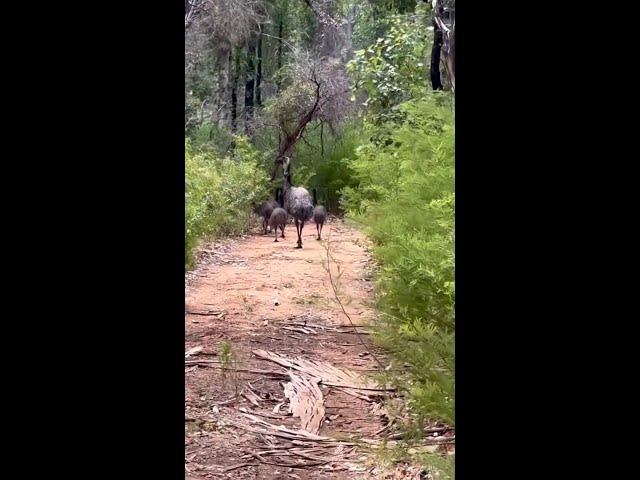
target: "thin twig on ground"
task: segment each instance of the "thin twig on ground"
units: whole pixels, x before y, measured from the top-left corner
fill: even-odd
[[[255,465],[256,464],[251,462],[247,462],[245,463],[239,464],[228,467],[223,470],[223,473],[226,473],[237,469]]]

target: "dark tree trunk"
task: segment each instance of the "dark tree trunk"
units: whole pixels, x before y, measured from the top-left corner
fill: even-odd
[[[278,94],[280,92],[281,88],[280,74],[280,70],[282,67],[282,49],[283,43],[282,39],[283,33],[283,21],[281,18],[279,22],[278,37],[277,64],[278,73],[276,82]]]
[[[434,20],[432,20],[432,23],[434,31],[434,39],[431,53],[430,72],[431,83],[433,90],[442,90],[443,86],[441,81],[440,66],[442,45],[443,43],[443,33]]]
[[[253,121],[254,97],[255,75],[256,75],[254,61],[256,50],[255,42],[251,38],[247,46],[247,61],[246,66],[245,89],[244,109],[245,119],[245,131],[248,136],[251,132],[251,126]]]
[[[261,24],[259,27],[259,35],[257,45],[257,66],[256,77],[255,94],[256,106],[259,110],[262,105],[261,89],[262,75],[262,33],[264,26]]]
[[[239,51],[236,50],[234,53],[234,65],[232,82],[231,89],[231,130],[233,134],[237,133],[237,108],[238,100],[237,96],[239,76],[240,70],[240,58]]]

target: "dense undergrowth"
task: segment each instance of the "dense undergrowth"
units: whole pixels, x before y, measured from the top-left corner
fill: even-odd
[[[409,363],[412,367],[406,377],[395,377],[400,386],[409,389],[414,412],[423,417],[441,419],[455,425],[455,351],[454,346],[455,324],[455,241],[454,140],[453,114],[451,102],[434,95],[400,105],[397,111],[404,115],[403,122],[369,127],[369,132],[376,140],[361,146],[349,164],[358,186],[345,188],[343,204],[350,216],[361,224],[375,245],[374,253],[382,268],[378,278],[378,306],[384,316],[383,327],[377,338],[396,358],[398,364]]]
[[[261,167],[257,150],[248,143],[246,139],[239,137],[236,141],[236,146],[233,157],[220,155],[211,147],[201,144],[194,145],[188,138],[185,142],[185,269],[193,267],[193,252],[199,241],[207,237],[220,237],[236,235],[246,231],[252,225],[251,202],[262,201],[267,194],[267,173]]]

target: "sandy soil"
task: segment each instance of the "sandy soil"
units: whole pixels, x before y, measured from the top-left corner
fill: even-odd
[[[324,228],[322,241],[315,241],[315,225],[306,226],[303,237],[304,249],[295,249],[295,226],[287,225],[286,239],[274,243],[273,236],[253,235],[208,246],[204,250],[197,269],[188,275],[185,297],[185,351],[202,346],[202,351],[185,359],[185,478],[335,479],[373,478],[373,461],[370,449],[346,445],[327,448],[308,443],[297,445],[303,450],[290,450],[295,446],[289,439],[247,431],[256,425],[243,413],[250,413],[269,423],[297,430],[301,428],[300,419],[288,415],[288,403],[283,394],[283,379],[263,372],[284,372],[283,367],[251,354],[257,349],[324,362],[358,371],[366,375],[381,368],[370,353],[382,358],[382,354],[369,344],[367,335],[358,336],[336,301],[327,271],[327,247],[331,250],[333,275],[337,276],[340,267],[339,288],[352,300],[345,307],[353,324],[365,326],[373,320],[373,310],[366,305],[371,298],[372,286],[368,279],[371,265],[361,234],[335,219]],[[319,435],[342,439],[377,439],[376,433],[385,425],[377,403],[358,398],[330,386],[321,386],[326,412]],[[254,454],[280,449],[283,455]],[[274,414],[274,406],[283,402],[283,406]],[[314,333],[304,333],[310,324]],[[330,330],[337,326],[341,333]]]

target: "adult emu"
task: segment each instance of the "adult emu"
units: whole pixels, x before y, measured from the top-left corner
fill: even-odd
[[[314,208],[312,197],[305,188],[293,186],[291,182],[291,162],[289,157],[283,157],[277,161],[282,164],[283,169],[284,181],[281,200],[284,209],[294,218],[298,239],[296,248],[302,248],[302,233],[305,221],[310,221],[313,215]]]

